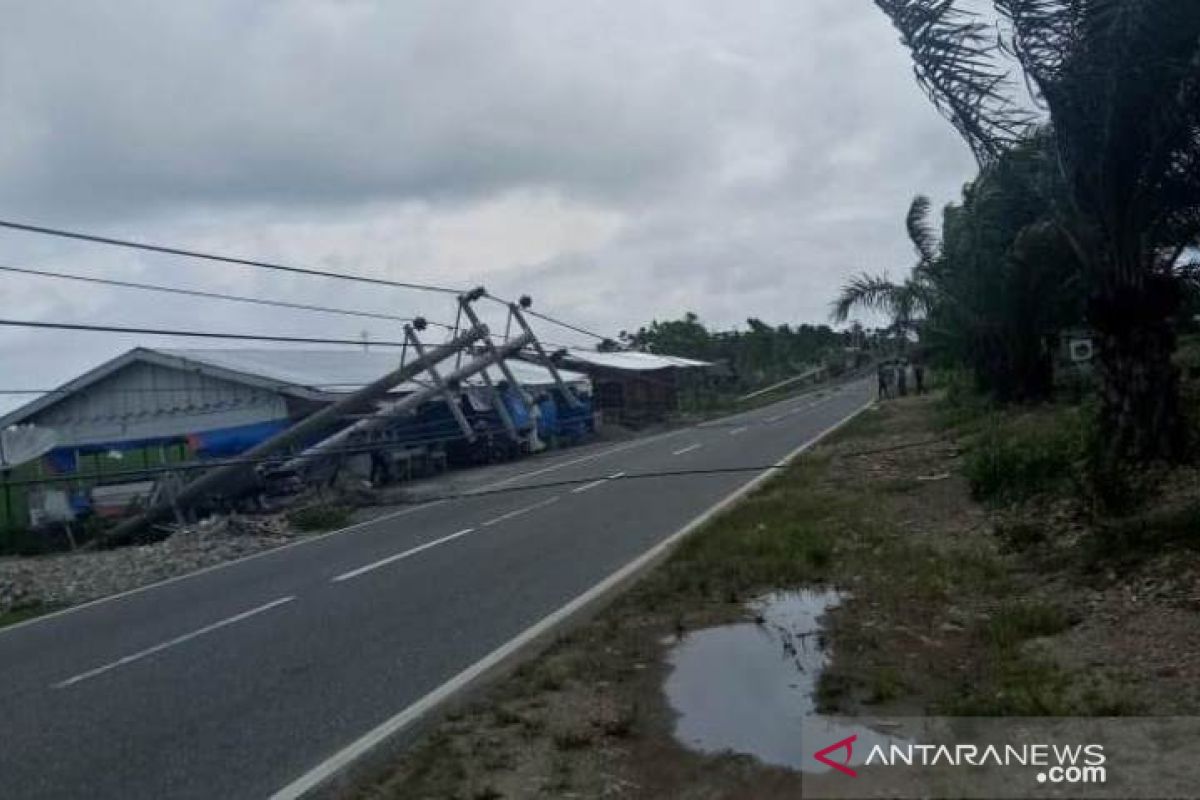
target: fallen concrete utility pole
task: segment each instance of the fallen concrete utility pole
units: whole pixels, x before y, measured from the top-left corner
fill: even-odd
[[[497,364],[510,386],[515,392],[523,408],[524,414],[529,414],[532,401],[521,384],[517,380],[504,360],[497,355],[497,350],[490,337],[484,339],[483,348],[497,360]],[[470,303],[486,295],[486,291],[480,287],[458,298],[459,306],[472,325],[477,326],[481,324],[478,316]],[[526,331],[527,342],[536,341],[531,332]],[[491,380],[485,373],[484,379],[490,386]]]
[[[429,363],[428,371],[434,386],[439,392],[467,440],[471,443],[476,439],[473,431],[450,387],[443,379],[434,363]],[[423,344],[417,336],[412,325],[404,325],[405,339],[413,346],[418,357],[425,357],[427,352]]]
[[[509,303],[510,316],[515,319],[525,334],[532,337],[531,344],[541,363],[550,373],[557,387],[564,397],[569,406],[576,409],[582,407],[582,403],[578,399],[568,388],[563,381],[557,368],[553,361],[547,354],[525,319],[518,304],[514,303]],[[532,302],[528,296],[524,296],[521,301],[524,305]]]
[[[144,528],[205,497],[237,485],[252,482],[256,477],[256,461],[303,442],[344,421],[346,416],[366,409],[396,386],[427,370],[430,366],[453,356],[462,349],[480,340],[487,340],[490,331],[482,324],[466,331],[447,344],[442,345],[386,374],[362,389],[322,409],[242,454],[239,463],[215,468],[187,484],[170,500],[153,505],[141,514],[122,523],[97,541],[101,543],[121,542]]]
[[[307,462],[345,449],[349,440],[357,436],[364,436],[393,422],[396,417],[415,409],[422,403],[439,395],[442,391],[436,386],[417,391],[378,412],[347,427],[309,448],[283,464],[283,471],[297,470]],[[526,346],[533,337],[523,335],[500,347],[475,359],[442,378],[448,384],[455,384],[485,370],[490,365],[503,363],[502,359]]]

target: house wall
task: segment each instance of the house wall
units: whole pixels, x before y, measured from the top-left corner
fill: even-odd
[[[596,407],[602,412],[605,419],[633,425],[644,424],[660,420],[678,409],[678,394],[675,370],[642,372],[591,368]]]
[[[143,362],[135,362],[102,380],[66,397],[26,421],[57,430],[60,435],[59,447],[73,447],[187,435],[195,432],[249,425],[287,417],[288,409],[282,396],[273,392],[205,375]]]

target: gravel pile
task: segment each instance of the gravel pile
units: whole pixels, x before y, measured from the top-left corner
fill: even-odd
[[[44,605],[60,606],[71,605],[132,589],[219,563],[280,546],[305,535],[292,529],[282,515],[277,516],[210,518],[194,525],[180,527],[166,539],[153,544],[109,550],[27,558],[0,558],[0,613],[31,606]]]

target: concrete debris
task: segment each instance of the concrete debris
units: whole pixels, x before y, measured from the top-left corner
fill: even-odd
[[[152,544],[100,551],[89,551],[38,557],[0,559],[0,613],[36,606],[68,606],[133,589],[213,565],[277,547],[308,535],[292,529],[283,515],[211,517],[193,525],[177,526],[167,538]]]

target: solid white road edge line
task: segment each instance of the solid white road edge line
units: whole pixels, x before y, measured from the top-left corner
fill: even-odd
[[[135,662],[162,651],[189,641],[227,626],[240,622],[284,604],[294,601],[296,596],[286,596],[206,626],[109,663],[54,684],[52,688],[62,689],[128,664]]]
[[[561,496],[555,496],[542,501],[514,510],[482,523],[480,527],[488,527],[503,521],[509,520],[535,510],[551,505],[559,500]]]
[[[320,786],[384,741],[412,724],[530,643],[538,639],[668,551],[682,539],[759,487],[772,477],[778,467],[785,466],[822,439],[849,422],[875,403],[873,398],[835,424],[823,430],[790,452],[770,469],[764,471],[693,519],[680,529],[600,582],[519,634],[418,700],[273,794],[269,800],[297,800]]]
[[[673,452],[672,455],[675,456],[679,456],[699,449],[703,446],[699,443],[696,443],[682,449]]]
[[[748,425],[729,430],[729,435],[734,436],[741,434],[748,430]]]
[[[380,568],[405,559],[425,551],[449,542],[474,532],[475,528],[471,527],[423,544],[368,564],[337,576],[330,580],[335,583],[347,581]]]
[[[264,557],[276,554],[342,534],[373,524],[409,515],[448,502],[444,500],[435,500],[392,512],[342,528],[305,538],[283,545],[231,560],[218,563],[156,582],[99,598],[0,628],[0,636],[17,629],[33,625],[95,606],[138,594]]]

